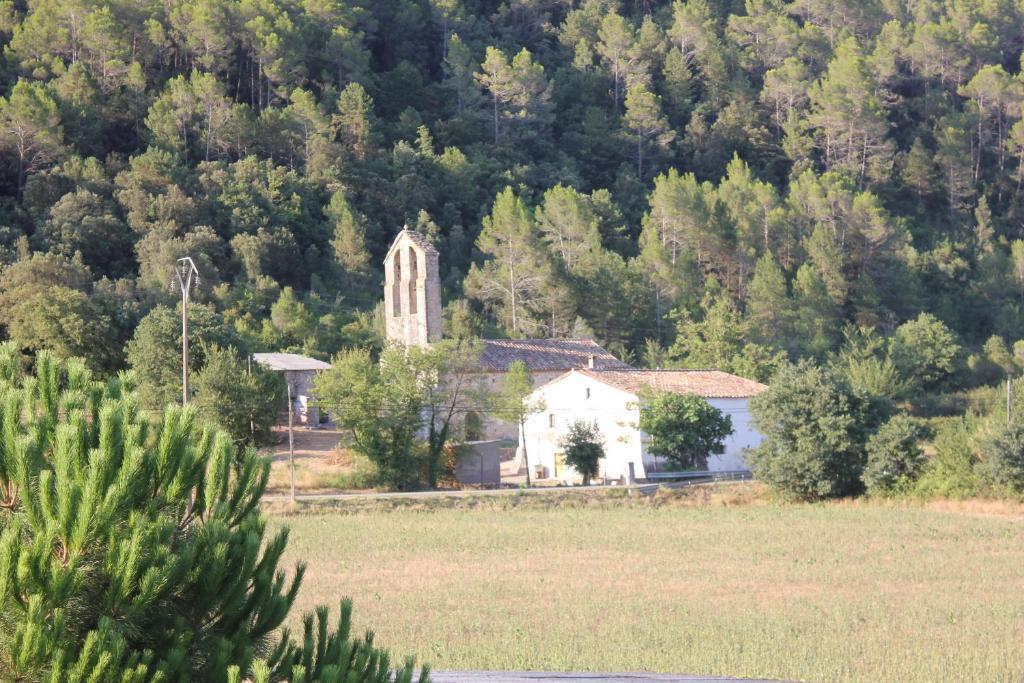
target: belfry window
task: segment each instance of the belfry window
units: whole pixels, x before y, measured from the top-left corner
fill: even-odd
[[[393,312],[392,310],[393,317],[400,317],[402,312],[401,301],[401,271],[400,254],[399,252],[393,262],[392,294]]]
[[[418,311],[417,292],[418,270],[418,260],[417,255],[413,248],[409,247],[408,251],[409,263],[409,267],[410,271],[408,281],[409,313],[415,315]]]

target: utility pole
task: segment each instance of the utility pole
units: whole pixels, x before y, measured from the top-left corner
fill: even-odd
[[[290,488],[290,499],[294,503],[296,494],[294,453],[293,424],[293,404],[292,385],[286,371],[285,376],[287,388],[288,412],[288,428],[289,450]]]
[[[1012,380],[1008,376],[1006,387],[1007,388],[1006,397],[1007,425],[1008,427],[1012,425]]]
[[[177,260],[171,282],[172,292],[176,280],[181,292],[182,302],[182,360],[183,364],[182,377],[182,402],[185,406],[189,400],[189,361],[188,320],[188,307],[191,289],[199,287],[200,282],[199,273],[192,259],[186,256]]]

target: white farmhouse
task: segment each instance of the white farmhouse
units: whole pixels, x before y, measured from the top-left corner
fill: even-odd
[[[699,395],[732,419],[733,432],[726,440],[724,454],[708,456],[708,471],[719,471],[748,469],[743,457],[743,449],[759,445],[763,437],[750,425],[749,399],[767,388],[763,384],[721,371],[653,370],[594,370],[584,369],[567,372],[535,390],[529,399],[542,399],[546,409],[532,416],[524,426],[523,436],[531,471],[560,481],[577,482],[581,477],[565,464],[559,441],[574,421],[583,420],[596,423],[604,440],[605,456],[597,476],[609,480],[627,479],[632,462],[635,478],[645,479],[648,472],[669,469],[647,451],[647,437],[638,429],[641,389]]]

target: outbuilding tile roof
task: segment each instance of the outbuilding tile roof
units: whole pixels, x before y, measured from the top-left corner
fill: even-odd
[[[578,339],[518,339],[516,340],[482,340],[483,347],[480,362],[482,370],[492,372],[505,372],[514,361],[522,361],[530,371],[555,371],[588,368],[592,358],[596,369],[627,370],[631,368],[592,340]]]
[[[765,390],[767,386],[761,383],[718,370],[634,370],[625,371],[611,370],[580,370],[585,375],[630,393],[635,394],[645,388],[658,391],[686,394],[693,394],[706,398],[747,398],[755,396]]]
[[[256,362],[273,371],[317,371],[329,369],[331,365],[325,362],[309,357],[297,354],[285,353],[254,353],[253,358]]]

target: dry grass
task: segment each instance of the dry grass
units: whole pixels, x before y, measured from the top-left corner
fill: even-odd
[[[374,627],[380,641],[398,653],[415,653],[438,668],[632,670],[751,676],[820,681],[992,681],[1024,679],[1024,527],[1018,514],[995,514],[988,504],[953,512],[930,505],[778,505],[764,502],[756,488],[739,486],[715,491],[664,494],[658,503],[610,498],[595,505],[484,502],[476,509],[405,509],[309,514],[287,518],[292,534],[288,560],[305,560],[310,568],[297,606],[303,610],[350,595],[355,599],[357,625]]]
[[[339,431],[328,429],[309,430],[297,427],[294,434],[295,483],[297,491],[304,493],[317,493],[368,488],[375,474],[369,461],[354,454],[339,443],[344,437]],[[274,431],[276,445],[263,449],[263,453],[271,458],[271,471],[267,492],[279,494],[287,492],[290,488],[291,475],[286,428],[276,427]]]

